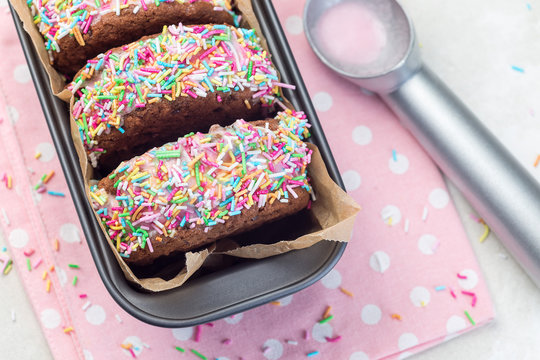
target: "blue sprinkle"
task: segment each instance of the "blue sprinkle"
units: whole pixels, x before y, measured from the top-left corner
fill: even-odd
[[[392,157],[394,162],[397,162],[397,153],[395,149],[393,149],[392,152]]]
[[[65,197],[65,194],[61,192],[49,191],[48,190],[48,194],[51,195],[56,196]]]
[[[527,3],[526,5],[528,10],[532,10],[532,7],[530,3]]]
[[[512,65],[512,69],[518,72],[523,73],[526,71],[522,68],[514,65]]]
[[[119,127],[118,130],[119,131],[123,134],[125,133],[125,130],[121,127]]]
[[[320,352],[318,351],[314,351],[309,353],[308,352],[307,357],[310,357],[318,355]]]
[[[239,210],[235,211],[232,211],[228,213],[228,215],[233,216],[240,214],[242,212]]]
[[[446,289],[446,286],[438,286],[436,287],[435,288],[436,291],[441,291]]]

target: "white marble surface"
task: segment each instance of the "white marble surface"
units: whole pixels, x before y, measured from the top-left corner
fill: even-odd
[[[401,0],[414,21],[425,61],[464,101],[540,182],[540,169],[532,166],[540,150],[540,0]],[[473,210],[457,191],[452,188],[452,194],[489,286],[496,311],[496,320],[491,324],[414,356],[417,360],[446,359],[502,359],[539,359],[540,350],[540,292],[507,253],[493,234],[481,245],[478,241],[484,229],[469,217]],[[15,359],[47,359],[51,357],[16,272],[8,275],[0,277],[0,327],[3,331],[0,340],[1,357]],[[512,65],[524,68],[524,74],[511,69]],[[16,312],[16,322],[11,321],[11,308]],[[0,247],[4,241],[0,235]]]

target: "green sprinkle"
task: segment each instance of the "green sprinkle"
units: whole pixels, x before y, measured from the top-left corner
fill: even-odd
[[[77,276],[74,276],[72,283],[73,286],[76,286],[78,278]]]
[[[140,86],[140,84],[136,84],[135,86],[139,97],[139,99],[142,103],[144,101]]]
[[[109,175],[109,179],[114,179],[115,178],[117,174],[116,173],[112,173],[114,174]]]
[[[476,324],[475,322],[467,311],[464,311],[464,313],[472,325],[475,326]]]
[[[175,349],[183,353],[184,352],[186,351],[182,348],[178,346],[176,346]]]
[[[319,324],[323,324],[328,322],[333,319],[333,315],[329,315],[329,316],[319,321]]]
[[[195,166],[195,170],[196,180],[197,185],[199,186],[201,185],[200,180],[200,172],[199,168],[200,166],[200,162],[198,161]]]
[[[185,202],[188,201],[188,198],[184,198],[182,199],[176,200],[172,200],[171,203],[176,204],[180,204]]]
[[[117,97],[113,95],[102,95],[95,97],[99,100],[105,99],[109,100],[113,100],[117,99]]]
[[[181,156],[181,150],[172,150],[168,151],[156,151],[155,156],[159,159],[173,158],[177,158]]]
[[[189,350],[195,355],[204,360],[207,360],[207,357],[203,355],[197,351],[193,349]]]
[[[243,152],[241,153],[242,157],[242,175],[246,175],[247,171],[246,166],[246,160],[245,153]]]
[[[305,156],[305,154],[300,154],[294,153],[296,154],[292,154],[291,157],[296,157],[301,158]]]
[[[78,269],[80,268],[79,265],[73,264],[69,264],[67,265],[71,268]]]
[[[114,185],[114,188],[117,188],[121,181],[120,179],[119,180],[118,179]]]
[[[31,271],[32,270],[31,263],[29,258],[25,259],[27,260],[27,265],[28,271]]]
[[[247,80],[249,81],[252,75],[253,66],[253,62],[251,61],[250,60],[248,67]]]

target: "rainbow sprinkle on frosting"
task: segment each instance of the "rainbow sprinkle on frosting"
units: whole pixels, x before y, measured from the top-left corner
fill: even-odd
[[[174,101],[179,97],[205,97],[212,93],[225,93],[247,89],[253,92],[253,98],[265,104],[271,104],[277,101],[280,94],[280,86],[291,86],[278,82],[278,75],[254,30],[233,27],[226,25],[201,25],[190,27],[180,25],[164,27],[163,32],[158,36],[124,46],[121,52],[107,52],[88,62],[86,67],[68,87],[73,92],[75,99],[72,115],[78,126],[83,144],[89,153],[93,164],[103,149],[99,148],[98,138],[103,132],[118,131],[124,134],[122,115],[155,102],[164,101]],[[221,96],[217,95],[217,101],[221,101]]]
[[[307,166],[311,161],[312,152],[302,140],[309,137],[309,125],[303,113],[286,110],[275,116],[280,126],[275,130],[270,129],[267,122],[264,126],[256,126],[239,119],[232,125],[225,128],[215,125],[208,134],[197,133],[188,135],[119,165],[109,177],[117,192],[113,195],[94,184],[90,190],[92,204],[121,256],[128,257],[134,249],[147,247],[153,252],[150,237],[174,237],[178,228],[193,228],[200,225],[207,232],[217,225],[253,206],[263,207],[276,201],[286,202],[299,196],[295,191],[302,188],[312,193],[307,176]]]
[[[137,13],[140,9],[147,10],[149,6],[158,6],[162,3],[171,3],[176,2],[182,4],[187,4],[195,2],[206,2],[212,4],[216,11],[220,10],[229,12],[237,23],[237,16],[232,12],[232,8],[229,0],[55,0],[27,0],[27,4],[31,10],[34,21],[45,40],[45,44],[50,56],[53,51],[60,52],[59,40],[66,36],[74,36],[78,43],[84,47],[84,41],[81,35],[87,33],[91,25],[97,22],[103,16],[109,13],[114,13],[119,17],[121,10],[129,7],[133,7],[133,13]]]

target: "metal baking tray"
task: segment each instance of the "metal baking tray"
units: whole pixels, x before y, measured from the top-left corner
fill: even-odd
[[[190,279],[181,287],[157,293],[144,292],[131,285],[124,276],[113,254],[85,195],[83,180],[77,156],[71,139],[68,106],[52,94],[47,76],[31,41],[18,17],[12,9],[15,25],[62,168],[91,253],[102,281],[112,297],[123,309],[136,318],[150,324],[163,327],[184,327],[197,325],[245,311],[292,294],[316,282],[334,267],[346,247],[345,243],[330,241],[321,242],[311,247],[264,259],[242,261],[227,268]],[[344,187],[336,164],[273,6],[271,0],[252,0],[252,5],[272,55],[272,60],[280,72],[284,82],[296,85],[296,91],[284,90],[285,95],[296,108],[305,112],[312,126],[312,142],[317,145],[331,177],[339,186]]]

